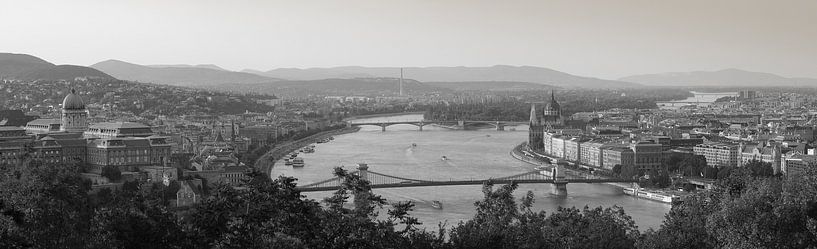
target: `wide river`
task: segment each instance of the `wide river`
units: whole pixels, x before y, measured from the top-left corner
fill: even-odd
[[[349,170],[356,170],[356,163],[367,163],[370,171],[413,179],[483,179],[514,175],[534,170],[534,166],[514,159],[509,153],[516,145],[528,139],[527,126],[516,127],[514,132],[508,126],[504,132],[492,129],[474,130],[454,130],[426,125],[422,132],[414,125],[392,125],[384,133],[378,126],[363,126],[359,132],[336,136],[333,141],[316,145],[315,152],[310,154],[300,153],[299,157],[304,159],[306,166],[302,168],[287,166],[281,161],[274,165],[272,176],[286,175],[298,178],[301,185],[332,178],[332,167],[341,166]],[[522,184],[514,194],[520,198],[530,189],[536,196],[534,206],[537,210],[555,211],[559,206],[580,208],[601,206],[608,207],[615,205],[621,206],[634,220],[641,230],[658,227],[671,206],[667,204],[625,196],[619,188],[604,184],[567,184],[568,197],[550,196],[551,184]],[[411,214],[419,219],[428,230],[436,231],[438,222],[446,222],[450,225],[472,218],[475,213],[474,203],[482,198],[481,186],[439,186],[384,189],[377,189],[373,191],[390,201],[412,200],[416,205]],[[401,121],[422,119],[422,115],[405,115],[399,116],[360,119],[355,121]],[[307,192],[306,197],[319,200],[329,196],[332,192]],[[443,209],[436,209],[430,206],[434,199],[443,203]],[[449,160],[440,160],[445,155]]]

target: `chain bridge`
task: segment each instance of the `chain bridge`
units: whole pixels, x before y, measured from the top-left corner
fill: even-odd
[[[382,131],[386,131],[386,127],[393,125],[406,124],[418,126],[420,131],[422,131],[424,126],[427,125],[434,124],[452,127],[456,127],[462,129],[470,125],[482,124],[494,126],[498,130],[504,130],[504,126],[519,125],[525,125],[529,122],[507,121],[487,121],[465,120],[444,121],[438,120],[413,120],[409,121],[361,121],[357,122],[353,121],[347,122],[347,127],[357,126],[370,125],[382,127]]]
[[[539,170],[508,176],[484,179],[461,179],[439,180],[423,180],[389,175],[371,171],[368,170],[368,165],[364,164],[358,164],[358,170],[349,172],[351,174],[357,175],[364,179],[369,181],[372,189],[441,186],[474,185],[482,185],[483,183],[490,182],[496,184],[508,184],[512,183],[523,184],[539,183],[552,184],[554,186],[552,194],[566,197],[567,193],[566,185],[569,183],[629,183],[637,181],[630,179],[604,178],[588,176],[572,176],[566,177],[562,168],[558,166],[554,167],[549,170]],[[338,177],[333,178],[309,184],[298,186],[297,189],[303,192],[324,191],[330,191],[340,189],[343,180]]]

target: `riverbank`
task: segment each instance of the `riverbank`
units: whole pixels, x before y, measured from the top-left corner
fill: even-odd
[[[277,161],[285,156],[294,152],[308,145],[333,136],[356,132],[361,128],[357,127],[347,127],[345,128],[321,132],[295,141],[291,141],[277,146],[273,148],[257,160],[255,164],[255,168],[259,169],[266,174],[271,175],[272,168]]]
[[[621,188],[623,193],[637,198],[646,199],[670,204],[680,199],[680,196],[672,191],[654,190],[650,190],[634,187],[633,185],[625,183],[604,183]],[[526,144],[528,143],[524,142],[515,147],[509,154],[516,159],[533,165],[542,166],[552,166],[552,164],[544,162],[534,157],[527,155],[523,152],[527,149]],[[563,167],[566,175],[578,176],[582,177],[601,178],[600,176],[587,173]]]

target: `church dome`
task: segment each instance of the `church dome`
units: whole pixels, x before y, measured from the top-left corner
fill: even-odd
[[[76,94],[74,89],[72,89],[70,93],[65,97],[62,104],[62,108],[65,109],[78,110],[85,109],[85,107],[84,103],[82,99],[79,95]]]

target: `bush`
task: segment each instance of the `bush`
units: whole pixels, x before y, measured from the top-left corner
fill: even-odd
[[[115,182],[120,180],[122,177],[121,172],[118,168],[118,167],[110,165],[106,165],[108,166],[103,167],[101,173],[101,175],[107,178],[111,181]]]

